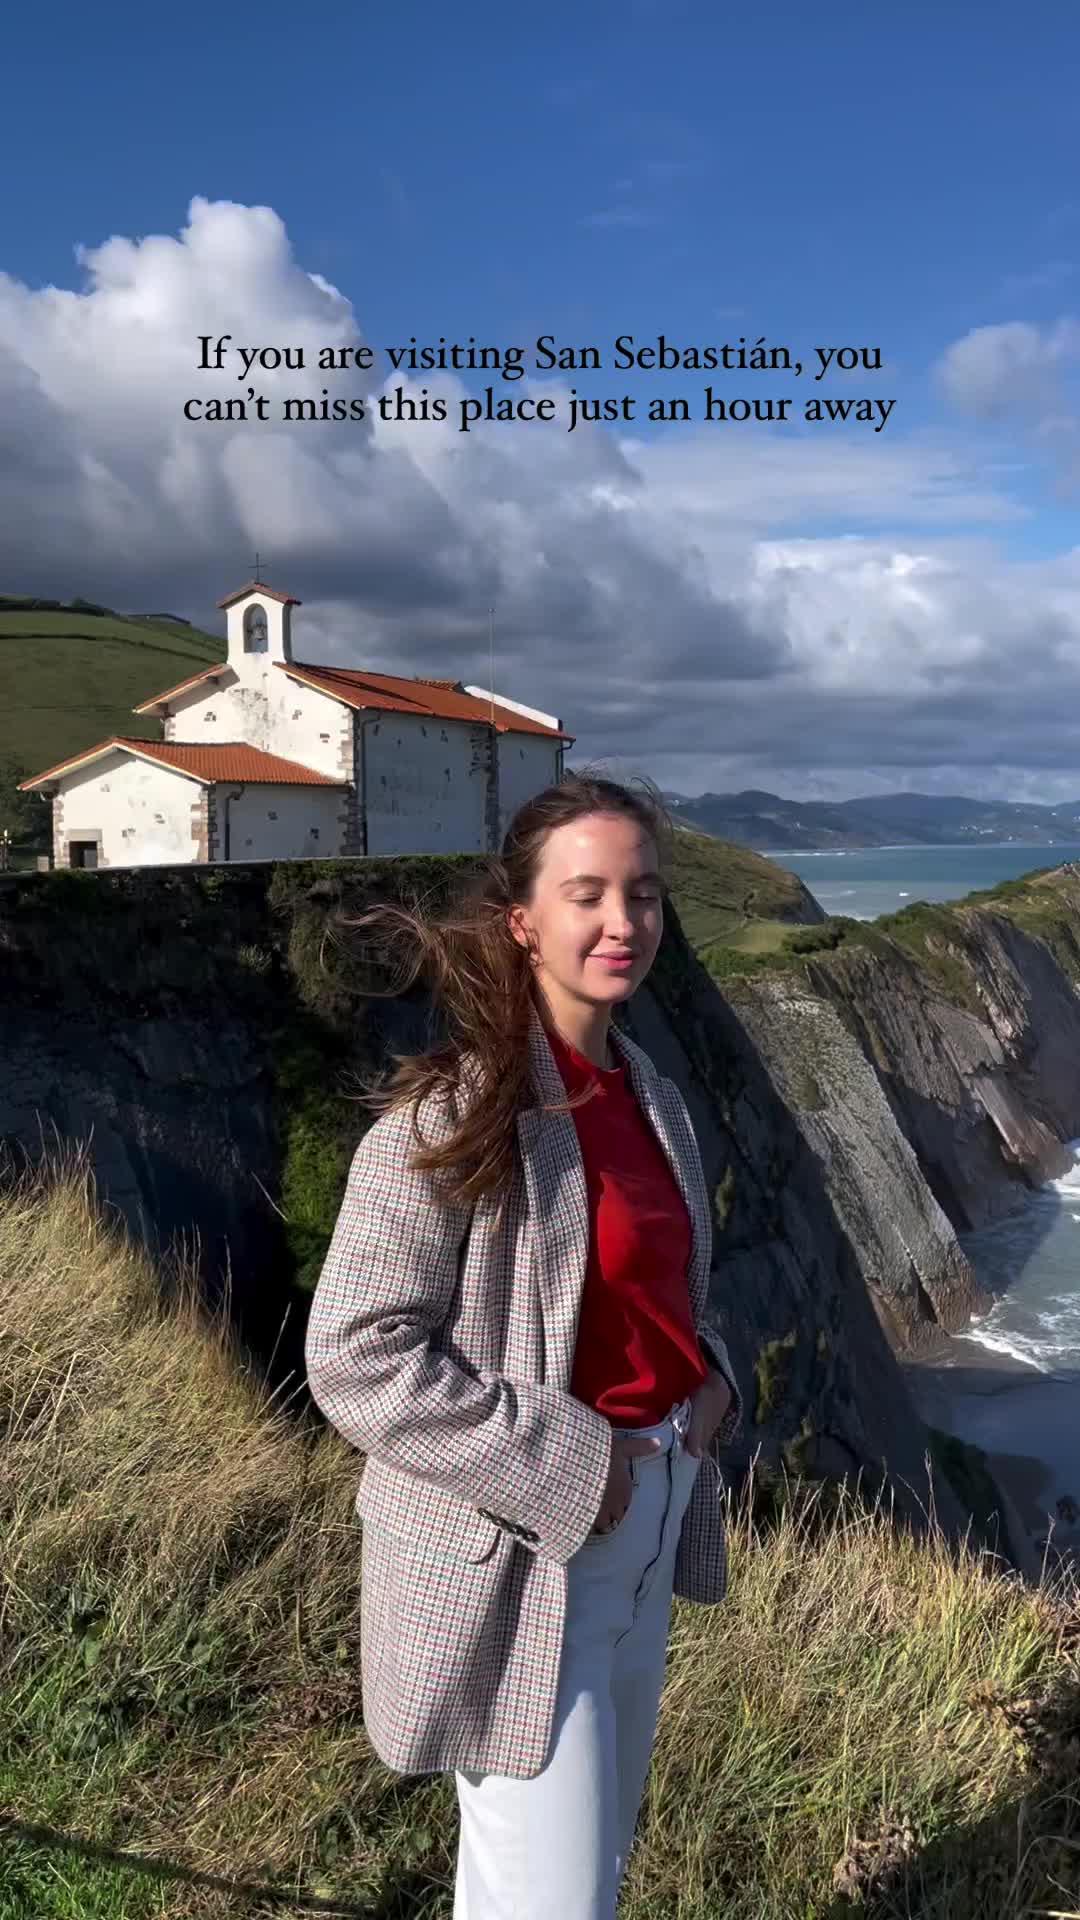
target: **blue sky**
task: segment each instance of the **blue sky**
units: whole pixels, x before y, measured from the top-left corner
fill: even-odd
[[[681,790],[771,784],[795,795],[917,786],[1052,799],[1074,793],[1080,740],[1047,692],[1080,667],[1076,375],[1080,355],[1075,15],[1065,6],[775,6],[764,12],[674,0],[516,11],[483,4],[325,7],[303,16],[273,1],[254,14],[195,5],[167,15],[143,8],[21,10],[6,30],[5,146],[24,161],[0,231],[0,373],[13,381],[6,450],[41,486],[42,440],[149,513],[138,559],[98,499],[0,536],[4,574],[41,591],[88,591],[126,605],[164,595],[204,620],[256,544],[312,612],[308,653],[484,680],[471,599],[499,602],[502,689],[567,716],[585,754],[627,756]],[[761,374],[735,393],[846,394],[895,398],[887,426],[672,425],[579,433],[516,424],[453,443],[296,427],[266,513],[236,470],[257,453],[255,436],[177,422],[176,394],[197,391],[195,334],[224,331],[254,343],[316,338],[332,319],[335,338],[533,343],[541,332],[607,349],[619,333],[689,345],[766,338],[810,360],[814,344],[879,346],[886,372],[821,385]],[[627,375],[568,375],[583,393],[697,394],[710,376]],[[915,650],[925,672],[883,684],[881,662]],[[1041,664],[1028,712],[1009,675],[1036,653]],[[545,660],[536,650],[547,620],[561,629]],[[716,698],[711,731],[701,721],[705,687]],[[335,526],[343,479],[357,492]],[[588,523],[567,516],[584,488]]]

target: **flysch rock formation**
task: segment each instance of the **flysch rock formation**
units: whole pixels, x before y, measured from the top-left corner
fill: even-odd
[[[918,1349],[942,1329],[953,1332],[990,1305],[957,1241],[955,1229],[934,1195],[875,1069],[829,1001],[814,994],[801,980],[765,979],[733,994],[737,1011],[782,1101],[815,1154],[836,1216],[857,1254],[862,1276],[893,1347]]]

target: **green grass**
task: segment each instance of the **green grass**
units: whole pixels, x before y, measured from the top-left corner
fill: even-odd
[[[797,973],[808,979],[814,965],[829,966],[834,955],[841,963],[845,953],[865,949],[887,963],[901,956],[916,964],[925,977],[927,988],[978,1018],[986,1013],[977,989],[981,916],[992,914],[1045,945],[1068,979],[1080,989],[1080,940],[1077,883],[1059,867],[1034,869],[1032,873],[943,903],[913,902],[901,910],[864,922],[845,916],[830,916],[819,924],[794,927],[767,923],[739,934],[728,931],[698,947],[698,957],[709,973],[731,991],[731,983],[760,974]]]
[[[763,919],[749,922],[728,935],[727,944],[737,951],[752,954],[777,951],[792,932],[790,923],[772,919]]]
[[[808,894],[799,878],[757,852],[678,824],[674,838],[671,889],[678,915],[689,944],[697,951],[721,941],[740,951],[755,950],[758,942],[773,946],[781,933],[806,909]]]
[[[0,1920],[212,1920],[314,1913],[316,1899],[371,1920],[449,1920],[457,1815],[450,1777],[405,1780],[380,1765],[363,1732],[359,1686],[357,1456],[334,1432],[305,1426],[269,1396],[220,1320],[206,1318],[181,1267],[159,1272],[98,1207],[83,1159],[0,1182]],[[912,1537],[852,1494],[757,1473],[729,1503],[731,1595],[719,1611],[677,1602],[655,1755],[621,1913],[629,1920],[825,1920],[857,1910],[872,1920],[996,1920],[1077,1911],[1080,1611],[1065,1590],[1029,1590],[997,1560]]]
[[[161,727],[154,715],[136,715],[131,708],[226,657],[225,639],[193,627],[108,613],[95,615],[77,607],[59,611],[18,608],[0,596],[0,828],[20,804],[12,791],[16,783],[114,735],[159,740]]]

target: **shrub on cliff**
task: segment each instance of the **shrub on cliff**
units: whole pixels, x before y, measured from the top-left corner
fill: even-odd
[[[100,1209],[83,1156],[69,1155],[41,1173],[0,1166],[0,1920],[87,1915],[231,1917],[241,1909],[301,1914],[330,1899],[356,1914],[448,1916],[456,1815],[451,1781],[401,1782],[374,1758],[360,1724],[355,1455],[340,1439],[269,1396],[224,1323],[203,1313],[179,1260],[157,1271]],[[655,1761],[623,1909],[631,1920],[792,1920],[850,1912],[973,1920],[1074,1907],[1080,1824],[1077,1802],[1077,1612],[1061,1593],[1029,1591],[997,1564],[895,1532],[885,1513],[792,1490],[765,1512],[752,1484],[731,1509],[732,1594],[722,1611],[678,1605]]]
[[[788,936],[786,942],[788,952],[804,954],[812,952],[833,950],[844,941],[852,922],[844,919],[831,919],[825,923]]]

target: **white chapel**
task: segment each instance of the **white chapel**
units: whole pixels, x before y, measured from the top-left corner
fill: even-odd
[[[104,867],[318,857],[497,851],[511,815],[525,799],[562,775],[564,749],[573,739],[552,715],[457,680],[407,677],[293,659],[292,612],[301,602],[255,579],[217,603],[227,616],[227,659],[144,701],[134,711],[160,720],[160,740],[112,737],[21,783],[52,801],[55,865]]]

